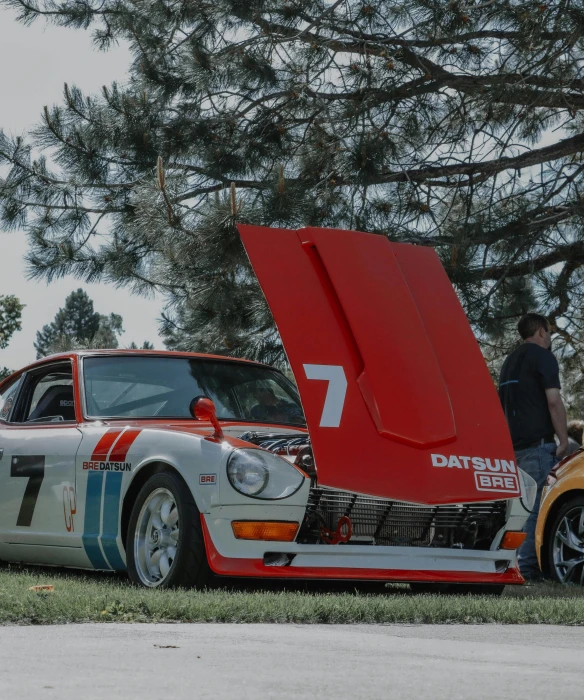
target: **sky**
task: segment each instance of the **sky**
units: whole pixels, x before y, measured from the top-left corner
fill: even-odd
[[[0,127],[8,134],[19,135],[38,122],[44,105],[50,106],[60,101],[64,83],[77,86],[85,92],[95,92],[113,80],[124,81],[129,60],[129,52],[122,46],[103,54],[92,47],[91,32],[49,26],[38,20],[30,28],[15,22],[16,13],[0,7]],[[36,355],[33,345],[38,330],[51,321],[71,291],[83,286],[94,302],[96,311],[103,314],[117,313],[123,316],[125,332],[120,341],[123,347],[134,341],[140,346],[145,339],[152,342],[156,348],[164,348],[157,331],[162,303],[160,299],[139,297],[108,284],[87,284],[69,276],[50,284],[28,280],[23,257],[28,249],[24,232],[0,232],[0,295],[14,294],[26,305],[22,318],[22,331],[14,335],[7,349],[0,351],[0,365],[15,370],[34,360]]]

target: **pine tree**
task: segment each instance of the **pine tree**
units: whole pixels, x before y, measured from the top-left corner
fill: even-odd
[[[24,23],[40,18],[68,27],[93,28],[95,41],[103,49],[120,40],[129,43],[134,57],[126,84],[104,87],[101,95],[86,96],[78,87],[65,85],[62,104],[44,110],[40,126],[23,140],[0,135],[0,161],[11,169],[0,183],[1,220],[6,227],[25,227],[31,242],[29,261],[33,274],[47,280],[71,273],[87,281],[106,280],[143,293],[155,288],[167,296],[163,330],[169,347],[229,353],[284,363],[279,337],[235,230],[234,221],[291,227],[311,225],[365,230],[437,249],[479,337],[496,356],[507,346],[510,329],[523,311],[536,308],[548,314],[560,335],[567,358],[577,356],[583,287],[584,83],[581,58],[584,47],[584,8],[581,3],[531,1],[433,0],[193,0],[1,0],[18,11]]]
[[[140,348],[133,340],[128,347],[127,349],[132,350],[142,349],[143,350],[154,350],[154,345],[148,341],[144,341],[144,342]]]
[[[5,296],[0,294],[0,349],[5,349],[8,345],[14,333],[21,330],[21,318],[24,307],[16,297],[12,295]],[[5,367],[0,367],[0,381],[11,374],[11,370]]]
[[[0,295],[0,349],[5,349],[8,345],[14,333],[21,330],[21,318],[24,305],[13,295]]]
[[[99,327],[95,335],[92,339],[92,346],[98,348],[118,348],[118,336],[124,333],[123,324],[123,320],[121,316],[117,314],[112,313],[108,316],[102,315],[99,316]]]
[[[86,347],[103,348],[118,348],[118,338],[123,332],[123,321],[121,316],[113,313],[108,316],[102,315],[94,311],[94,303],[82,288],[72,292],[66,299],[64,307],[60,308],[52,322],[46,325],[38,332],[34,346],[37,352],[37,359],[50,354]]]

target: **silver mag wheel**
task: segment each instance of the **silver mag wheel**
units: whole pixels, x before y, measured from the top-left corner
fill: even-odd
[[[215,581],[207,560],[200,512],[197,507],[193,494],[181,475],[172,470],[159,467],[139,488],[138,492],[130,491],[134,496],[126,532],[126,548],[128,575],[135,584],[152,588],[189,588],[193,587],[202,588],[213,585]]]
[[[571,583],[584,585],[584,505],[574,505],[559,517],[552,536],[551,550],[554,572],[558,580],[563,583]]]
[[[157,488],[150,493],[143,504],[138,517],[134,534],[134,559],[136,571],[141,582],[147,587],[158,587],[166,581],[176,556],[180,533],[179,512],[175,498],[171,491],[165,488]]]

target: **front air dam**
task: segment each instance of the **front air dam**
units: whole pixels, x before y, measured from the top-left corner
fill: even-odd
[[[263,558],[226,557],[221,554],[214,545],[204,514],[200,515],[209,566],[214,573],[222,576],[289,579],[348,580],[399,582],[416,582],[513,585],[523,584],[524,580],[515,563],[515,551],[452,550],[438,549],[386,547],[375,548],[379,553],[375,558],[389,558],[388,554],[379,550],[394,550],[415,549],[418,557],[426,556],[430,559],[440,559],[440,569],[417,569],[369,567],[357,566],[360,557],[352,551],[356,548],[361,555],[365,547],[358,545],[352,547],[344,545],[296,545],[296,549],[286,553],[298,553],[289,566],[271,566],[265,564]],[[495,562],[507,561],[508,565],[502,573],[476,570],[478,565],[488,563],[495,569]],[[326,565],[305,566],[306,558],[333,560]],[[462,570],[456,567],[474,560],[477,565],[474,570]],[[334,559],[341,560],[344,565],[335,566]],[[351,559],[355,560],[355,566],[346,565]],[[324,549],[327,555],[323,558]]]

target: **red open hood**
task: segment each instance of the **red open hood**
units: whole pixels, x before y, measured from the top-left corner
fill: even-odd
[[[309,228],[296,231],[239,225],[241,237],[275,319],[297,381],[311,437],[320,484],[369,495],[428,504],[455,503],[514,497],[520,493],[512,446],[497,393],[464,312],[435,252],[430,248],[389,242],[384,236],[349,231]]]

